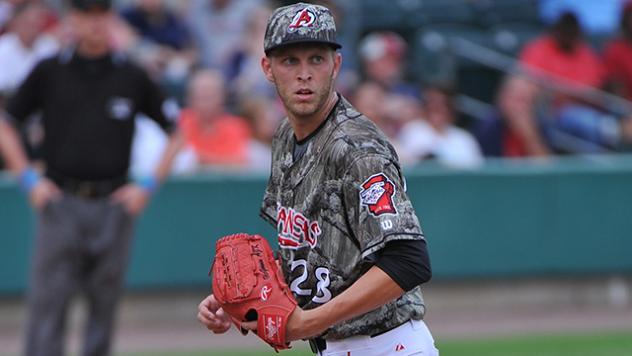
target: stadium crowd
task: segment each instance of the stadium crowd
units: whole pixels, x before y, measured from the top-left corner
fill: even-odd
[[[473,99],[482,110],[471,110],[464,103],[473,101],[463,89],[464,85],[479,91],[476,79],[464,77],[457,60],[455,72],[438,80],[424,77],[416,37],[403,29],[367,23],[380,14],[366,14],[372,2],[319,0],[334,11],[338,23],[344,63],[337,87],[391,138],[404,165],[413,165],[432,159],[449,167],[468,168],[481,165],[485,157],[545,157],[564,154],[612,153],[629,151],[632,141],[632,95],[632,1],[620,0],[598,1],[518,0],[501,3],[536,4],[538,17],[528,21],[539,29],[528,34],[510,54],[515,61],[510,67],[496,68],[489,103]],[[260,68],[263,32],[272,8],[287,1],[243,0],[121,0],[116,2],[117,16],[112,19],[111,42],[121,51],[142,65],[181,108],[178,124],[185,138],[186,146],[179,154],[173,169],[176,174],[192,173],[209,167],[267,170],[269,166],[269,145],[276,126],[284,114],[272,85],[265,78]],[[16,89],[38,61],[52,55],[69,44],[73,29],[65,21],[67,6],[63,0],[4,0],[0,5],[0,106]],[[151,120],[138,117],[132,161],[132,174],[142,174],[152,170],[167,139]],[[21,131],[30,155],[36,159],[43,135],[34,116]],[[470,6],[495,2],[487,0],[460,1]],[[439,57],[440,63],[454,57]]]

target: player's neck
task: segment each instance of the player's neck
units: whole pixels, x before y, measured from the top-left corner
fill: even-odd
[[[307,137],[318,128],[327,117],[337,102],[338,98],[337,92],[332,92],[325,104],[319,110],[309,117],[299,117],[289,114],[288,115],[289,120],[297,140],[300,141]]]

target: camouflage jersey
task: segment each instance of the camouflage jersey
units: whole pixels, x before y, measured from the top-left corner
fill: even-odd
[[[262,205],[261,216],[277,228],[283,274],[301,308],[306,309],[315,308],[337,296],[357,280],[373,265],[375,254],[390,240],[418,240],[424,238],[411,203],[406,194],[396,152],[382,132],[368,119],[357,111],[341,96],[321,128],[310,140],[306,151],[302,157],[293,163],[294,133],[287,119],[281,125],[275,134],[272,145],[272,170]],[[322,335],[327,339],[340,339],[355,335],[372,335],[392,328],[410,319],[422,319],[425,310],[420,285],[396,300],[368,313],[333,326]]]

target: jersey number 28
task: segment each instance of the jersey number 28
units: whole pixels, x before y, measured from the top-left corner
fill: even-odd
[[[322,304],[328,302],[332,296],[331,292],[328,288],[330,284],[329,270],[324,267],[317,267],[314,271],[314,275],[317,280],[315,293],[312,299],[313,302]],[[290,282],[290,289],[296,294],[302,296],[308,296],[312,295],[312,290],[302,288],[301,286],[308,278],[308,264],[306,260],[300,259],[292,262],[291,267],[292,274],[297,268],[302,268],[302,274]]]

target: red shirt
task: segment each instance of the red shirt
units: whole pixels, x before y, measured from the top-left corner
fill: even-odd
[[[204,164],[240,165],[248,163],[248,148],[252,135],[248,123],[242,118],[228,114],[224,114],[214,119],[210,125],[203,125],[200,121],[197,113],[189,109],[184,109],[181,114],[179,124],[187,144],[191,146],[197,154],[199,162]]]
[[[589,46],[584,43],[578,44],[574,51],[570,53],[564,52],[558,47],[552,37],[545,35],[531,42],[525,47],[520,56],[521,62],[545,71],[557,78],[564,79],[598,88],[602,85],[605,78],[605,70],[599,58]]]
[[[520,55],[520,62],[547,72],[553,78],[568,85],[578,83],[598,88],[604,83],[606,76],[605,69],[600,59],[588,44],[582,43],[578,44],[574,51],[570,53],[562,51],[551,36],[544,35],[527,44]],[[511,131],[507,131],[503,138],[504,154],[511,157],[527,155],[527,151],[521,138]],[[558,107],[574,99],[560,94],[554,97],[554,106]]]
[[[632,42],[624,39],[617,39],[610,42],[606,47],[604,54],[604,62],[607,72],[609,80],[621,84],[623,88],[623,96],[629,100],[632,100]]]

